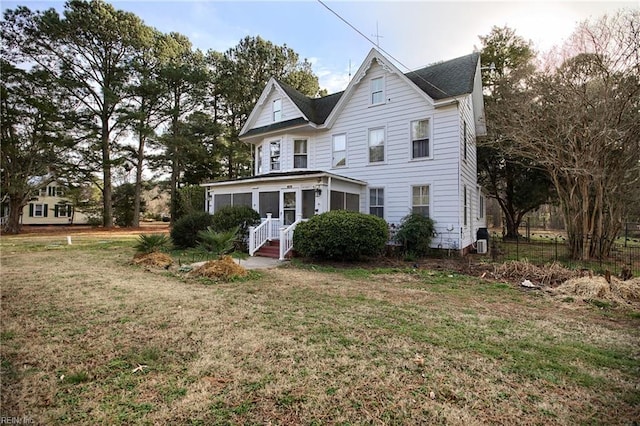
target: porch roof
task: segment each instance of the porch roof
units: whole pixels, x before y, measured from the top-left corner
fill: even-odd
[[[328,177],[352,183],[366,186],[367,182],[319,170],[300,170],[302,171],[282,172],[274,172],[256,176],[244,177],[229,180],[204,183],[199,186],[210,187],[226,186],[235,184],[254,183],[262,182],[264,183],[277,181],[296,180],[300,180],[312,178],[317,178]]]

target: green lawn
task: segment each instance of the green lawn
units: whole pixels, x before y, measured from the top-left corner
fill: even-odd
[[[170,422],[196,424],[628,424],[640,418],[640,316],[637,310],[587,304],[571,298],[555,298],[543,292],[524,292],[511,285],[443,271],[294,265],[252,274],[250,278],[226,284],[131,265],[133,238],[87,239],[70,246],[52,244],[51,240],[4,236],[0,240],[2,275],[2,305],[1,316],[2,416],[26,417],[43,424],[153,424]]]

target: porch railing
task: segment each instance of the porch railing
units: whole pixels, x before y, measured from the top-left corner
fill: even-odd
[[[280,244],[279,248],[280,250],[279,260],[285,260],[286,256],[293,247],[293,234],[296,227],[299,223],[307,219],[298,218],[295,222],[287,227],[280,228]]]
[[[256,227],[249,227],[249,253],[252,257],[267,241],[277,239],[279,236],[279,231],[281,223],[280,219],[272,218],[272,213],[267,213],[267,217],[261,224]]]

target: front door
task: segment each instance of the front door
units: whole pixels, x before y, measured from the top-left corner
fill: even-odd
[[[281,201],[280,205],[282,206],[281,217],[283,221],[283,225],[286,226],[290,225],[294,223],[298,214],[299,204],[299,191],[295,189],[283,189],[281,192]]]

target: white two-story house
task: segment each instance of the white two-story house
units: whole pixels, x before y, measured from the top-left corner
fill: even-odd
[[[330,210],[344,209],[377,215],[396,226],[408,213],[415,212],[431,217],[435,222],[437,233],[432,242],[434,247],[464,251],[475,242],[477,230],[485,227],[484,197],[477,183],[476,137],[486,134],[480,70],[480,55],[475,53],[404,74],[378,51],[373,48],[344,91],[320,98],[308,98],[284,83],[270,79],[240,134],[240,138],[254,147],[254,176],[229,181],[205,183],[207,210],[211,213],[226,205],[251,205],[264,219],[262,229],[255,230],[251,238],[251,254],[268,239],[290,239],[296,222]],[[290,241],[281,251],[281,258],[290,247]]]

